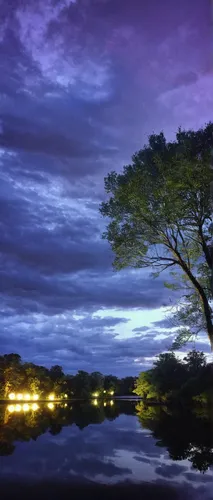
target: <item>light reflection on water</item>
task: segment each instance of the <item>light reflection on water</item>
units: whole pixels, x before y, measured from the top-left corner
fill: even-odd
[[[40,408],[38,404],[36,403],[31,403],[33,404],[27,403],[23,403],[25,404],[9,404],[6,406],[6,410],[10,413],[18,412],[36,411]],[[107,401],[98,401],[98,399],[95,399],[91,401],[94,406],[104,405],[102,406],[106,407],[108,405],[113,406],[115,401],[111,400],[106,402]],[[60,403],[56,403],[50,402],[45,405],[51,410],[54,410],[56,407],[61,408],[65,408],[69,407],[67,403],[62,404]],[[46,407],[43,403],[42,408]]]
[[[74,403],[68,400],[60,404],[51,401],[46,403],[31,403],[0,405],[0,479],[18,477],[23,479],[30,478],[75,478],[113,483],[123,480],[134,481],[160,481],[190,485],[194,488],[207,488],[212,482],[213,448],[213,428],[211,415],[205,409],[169,412],[166,408],[154,407],[146,407],[141,403],[132,401],[102,400],[96,398],[90,401]]]
[[[13,405],[11,404],[7,405],[6,410],[10,413],[19,412],[23,411],[24,412],[31,411],[29,410],[35,411],[39,409],[39,405],[36,403],[31,404],[25,403],[23,404],[17,404]]]

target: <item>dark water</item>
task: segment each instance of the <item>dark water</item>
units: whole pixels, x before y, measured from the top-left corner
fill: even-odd
[[[193,491],[193,498],[213,499],[213,412],[204,409],[173,411],[158,407],[146,407],[141,403],[130,401],[112,401],[100,402],[96,400],[89,403],[69,402],[59,405],[41,403],[34,407],[22,407],[0,405],[0,480],[29,481],[51,480],[91,482],[114,484],[127,481],[133,483],[145,481],[184,487],[184,491]]]

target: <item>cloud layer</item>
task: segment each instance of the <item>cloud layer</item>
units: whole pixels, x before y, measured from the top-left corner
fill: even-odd
[[[163,129],[171,139],[179,125],[196,128],[211,119],[213,110],[211,56],[211,22],[207,3],[197,0],[193,3],[181,0],[177,6],[166,0],[159,4],[153,1],[124,3],[120,0],[69,0],[38,2],[18,0],[10,3],[2,2],[1,10],[0,47],[1,78],[0,85],[0,176],[1,278],[0,282],[1,304],[0,336],[2,352],[18,350],[25,358],[49,364],[54,361],[64,365],[69,372],[81,368],[113,371],[118,374],[135,373],[149,362],[150,357],[165,349],[172,337],[162,321],[162,310],[148,334],[144,329],[157,310],[170,304],[170,294],[163,286],[163,279],[151,280],[146,273],[123,272],[118,275],[112,272],[113,256],[107,243],[100,238],[105,225],[98,212],[99,203],[104,197],[103,176],[112,169],[119,170],[144,143],[149,133]],[[111,363],[108,355],[113,352]]]

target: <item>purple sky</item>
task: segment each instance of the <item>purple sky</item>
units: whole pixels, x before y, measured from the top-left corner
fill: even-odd
[[[146,142],[148,134],[164,130],[167,138],[172,139],[178,126],[198,128],[213,118],[213,47],[210,0],[126,0],[9,0],[1,0],[0,51],[0,147],[1,179],[0,185],[1,263],[1,303],[0,336],[1,352],[19,352],[25,359],[49,366],[58,362],[71,372],[81,369],[112,372],[117,375],[134,374],[150,364],[154,355],[164,350],[172,338],[163,320],[165,309],[177,297],[163,287],[164,275],[155,281],[145,272],[112,272],[112,256],[108,243],[100,239],[105,222],[98,213],[99,204],[104,198],[104,177],[111,169],[120,170]],[[197,348],[206,348],[202,342]]]

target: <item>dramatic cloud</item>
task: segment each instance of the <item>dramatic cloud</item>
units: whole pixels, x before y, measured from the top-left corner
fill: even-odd
[[[0,51],[1,76],[0,83],[0,195],[1,275],[0,283],[1,305],[0,336],[2,352],[17,351],[25,358],[49,365],[56,361],[72,372],[79,368],[96,369],[124,374],[137,373],[141,368],[150,366],[154,356],[169,346],[174,336],[164,315],[169,305],[174,304],[178,296],[163,287],[164,277],[154,280],[145,272],[124,271],[118,274],[112,271],[113,256],[107,242],[101,239],[105,222],[100,216],[98,208],[104,197],[104,176],[112,169],[119,170],[146,141],[148,134],[164,129],[168,138],[173,138],[178,125],[196,128],[212,119],[213,101],[211,90],[213,82],[211,63],[211,30],[210,7],[201,0],[191,1],[182,0],[178,3],[135,0],[124,4],[122,0],[75,0],[46,1],[20,0],[9,2],[1,2]],[[206,345],[201,337],[200,346]]]

